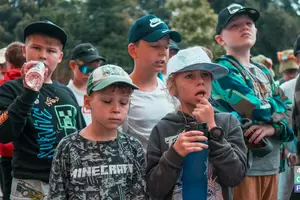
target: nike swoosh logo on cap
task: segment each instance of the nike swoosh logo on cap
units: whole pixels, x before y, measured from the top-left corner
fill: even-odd
[[[150,26],[150,27],[155,28],[153,27],[159,26],[157,25],[164,23],[162,22],[156,22],[152,23],[151,21]]]
[[[165,23],[159,18],[152,18],[154,19],[150,19],[150,25],[149,23],[150,27],[152,27],[153,28],[159,25],[160,24]]]

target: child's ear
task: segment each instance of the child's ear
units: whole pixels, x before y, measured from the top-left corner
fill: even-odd
[[[87,94],[85,94],[84,97],[84,105],[83,105],[86,109],[91,110],[91,102],[90,104],[91,100],[92,97]]]
[[[221,35],[217,35],[216,34],[215,39],[219,45],[223,46],[224,44],[225,46],[225,42],[222,38]]]
[[[24,44],[22,47],[22,53],[23,57],[27,58],[26,57],[26,49]]]
[[[136,59],[137,55],[136,54],[136,47],[134,43],[130,43],[128,46],[128,51],[130,55],[133,59]]]
[[[69,66],[71,70],[75,70],[75,68],[76,64],[75,64],[74,60],[70,60],[69,62]]]

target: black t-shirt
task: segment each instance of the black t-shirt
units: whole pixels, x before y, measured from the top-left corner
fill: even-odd
[[[13,169],[13,177],[21,179],[30,179],[48,182],[52,159],[54,155],[57,145],[62,138],[83,128],[85,125],[80,109],[72,92],[66,86],[54,81],[52,84],[44,84],[39,92],[32,91],[23,87],[23,79],[17,79],[6,83],[0,87],[0,120],[0,142],[6,143],[12,141],[15,146],[12,165]]]

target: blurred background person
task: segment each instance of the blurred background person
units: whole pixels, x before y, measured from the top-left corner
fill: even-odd
[[[1,50],[0,48],[0,80],[3,80],[4,76],[4,74],[6,71],[6,62],[4,54],[5,54],[6,48],[2,48]]]
[[[177,54],[180,49],[177,43],[172,40],[170,40],[169,49],[169,59],[173,57],[173,56]],[[167,65],[166,65],[163,70],[163,71],[158,73],[158,76],[164,83],[166,79],[166,69]]]
[[[259,54],[259,55],[251,57],[251,59],[253,62],[257,62],[262,64],[268,68],[273,78],[275,77],[275,73],[272,67],[273,67],[273,63],[271,59],[261,54]]]
[[[88,126],[91,122],[91,115],[90,110],[86,109],[83,105],[83,99],[86,92],[87,83],[88,77],[92,71],[98,67],[107,60],[105,58],[99,55],[98,51],[92,44],[88,43],[82,43],[74,47],[69,65],[74,75],[72,80],[70,80],[67,86],[70,88],[75,96],[78,103],[80,107],[86,123]]]
[[[279,67],[279,73],[282,74],[282,78],[281,78],[276,82],[280,85],[283,84],[283,83],[293,79],[296,77],[299,71],[299,65],[294,54],[293,49],[289,49],[281,52],[277,52],[277,57],[280,64]]]
[[[169,50],[169,59],[173,57],[173,56],[177,54],[180,49],[177,43],[171,40],[170,39]]]

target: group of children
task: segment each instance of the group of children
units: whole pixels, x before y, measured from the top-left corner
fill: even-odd
[[[198,171],[208,176],[207,199],[214,200],[277,200],[278,176],[280,165],[280,145],[293,139],[293,132],[286,119],[286,113],[291,107],[291,103],[283,94],[274,81],[266,67],[250,60],[250,49],[255,44],[257,31],[254,24],[259,19],[259,12],[252,8],[246,8],[237,4],[232,4],[222,10],[219,14],[215,40],[226,49],[226,55],[218,58],[214,64],[204,48],[197,46],[181,50],[169,59],[169,41],[181,42],[180,33],[169,29],[165,22],[153,15],[147,15],[138,19],[130,28],[128,51],[134,62],[134,71],[129,75],[119,66],[107,64],[97,67],[105,58],[99,55],[91,44],[80,45],[73,50],[70,66],[77,73],[83,73],[87,81],[86,87],[76,80],[69,83],[69,88],[51,79],[53,72],[62,59],[67,36],[63,29],[48,21],[41,21],[30,24],[24,29],[24,41],[23,54],[27,61],[22,68],[22,76],[40,60],[46,65],[44,84],[33,91],[22,78],[7,82],[0,87],[0,142],[5,143],[12,141],[15,147],[12,164],[12,174],[13,178],[10,198],[14,200],[31,199],[155,199],[178,200],[183,199],[183,163],[186,156],[192,153],[208,150],[207,171]],[[208,131],[186,128],[190,126],[205,123]],[[90,113],[90,119],[85,118],[76,98],[81,98],[82,107]],[[72,91],[72,84],[82,87],[77,97]],[[157,75],[164,70],[164,82]]]

